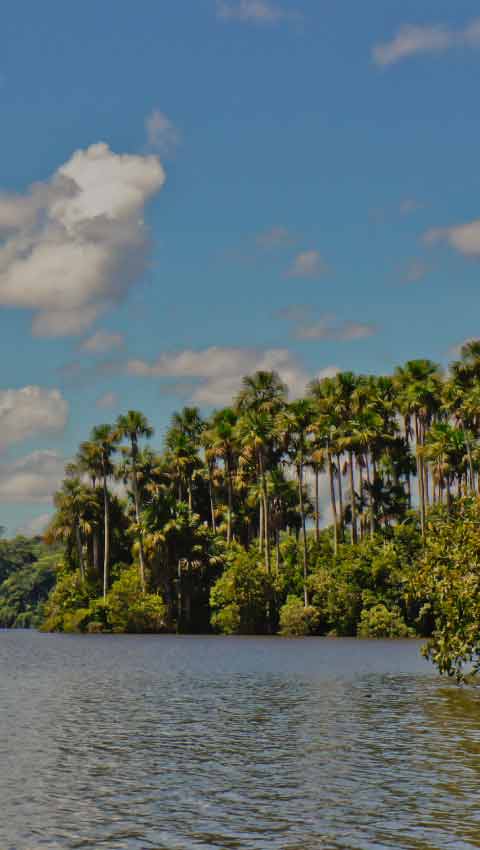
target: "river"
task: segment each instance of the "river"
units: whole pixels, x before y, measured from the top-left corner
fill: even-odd
[[[149,636],[76,636],[0,631],[0,850],[72,850],[78,848],[117,850],[330,850],[391,850],[398,847],[434,850],[480,848],[480,696],[440,679],[421,657],[417,641],[359,641],[355,640]]]

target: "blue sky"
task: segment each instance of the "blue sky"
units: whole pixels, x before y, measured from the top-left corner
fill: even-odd
[[[387,373],[407,358],[430,357],[446,365],[453,347],[478,333],[478,261],[480,254],[477,81],[480,68],[480,16],[477,3],[445,0],[372,0],[362,4],[344,0],[154,0],[35,4],[19,0],[3,8],[0,59],[1,156],[0,163],[0,301],[3,354],[0,363],[0,520],[9,530],[41,528],[64,463],[96,422],[109,421],[128,408],[141,408],[155,425],[158,445],[173,410],[192,400],[207,411],[233,395],[243,374],[261,367],[276,368],[298,393],[310,377],[339,369]]]

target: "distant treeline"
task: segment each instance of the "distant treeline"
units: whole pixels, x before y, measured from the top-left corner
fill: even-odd
[[[54,630],[223,632],[384,636],[430,635],[439,616],[428,576],[434,573],[435,542],[462,529],[475,527],[480,469],[480,341],[466,344],[446,375],[430,360],[409,361],[391,376],[361,376],[346,372],[312,382],[304,398],[288,402],[286,387],[275,372],[259,372],[246,378],[232,405],[203,418],[197,408],[187,407],[174,415],[161,452],[153,451],[147,443],[154,431],[143,414],[132,410],[112,424],[95,427],[88,441],[82,443],[55,499],[56,510],[45,541],[63,545],[63,557],[57,567],[56,584],[43,613],[43,628]],[[114,482],[124,482],[124,498],[119,497]]]

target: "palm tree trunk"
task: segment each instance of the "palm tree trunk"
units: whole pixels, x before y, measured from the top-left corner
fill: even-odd
[[[216,526],[215,511],[214,496],[212,478],[212,473],[211,466],[209,463],[208,468],[209,490],[210,509],[211,511],[211,517],[212,533],[216,535]]]
[[[451,505],[451,496],[450,481],[450,477],[448,473],[447,472],[446,481],[446,497],[447,509],[447,513],[450,513]]]
[[[422,538],[425,539],[425,502],[424,487],[423,462],[420,451],[421,447],[420,440],[420,433],[418,419],[417,415],[415,415],[415,419],[416,455],[417,476],[419,491],[420,514],[421,530]]]
[[[264,518],[264,514],[263,493],[259,503],[259,544],[260,554],[264,553],[263,552],[264,538],[264,529],[263,522]]]
[[[261,449],[259,452],[259,464],[263,497],[264,513],[264,524],[265,546],[265,561],[268,573],[270,573],[270,551],[269,528],[268,499],[267,487],[263,461],[263,455]]]
[[[98,526],[94,526],[92,535],[93,561],[93,565],[95,574],[98,575],[99,573],[99,533]]]
[[[357,534],[356,511],[355,497],[354,476],[354,465],[353,452],[349,450],[349,473],[350,487],[351,509],[351,540],[352,544],[357,544]]]
[[[475,493],[475,477],[470,442],[469,438],[466,435],[465,425],[462,423],[464,431],[465,437],[465,444],[467,451],[468,462],[470,474],[471,487],[470,488],[471,493]]]
[[[142,533],[140,523],[140,500],[139,495],[136,462],[137,449],[136,442],[132,439],[132,482],[134,498],[136,522],[139,530],[139,554],[140,578],[142,593],[146,592],[145,575],[144,555]]]
[[[330,492],[331,507],[332,513],[334,532],[334,554],[336,555],[338,551],[338,521],[336,501],[335,488],[333,465],[329,450],[327,448],[327,457]]]
[[[77,551],[78,558],[81,577],[83,582],[85,579],[85,571],[83,555],[83,549],[81,537],[80,528],[78,520],[75,525],[75,531]]]
[[[192,484],[192,480],[190,475],[188,478],[187,490],[188,494],[188,505],[190,514],[192,513],[193,509],[193,505]]]
[[[104,509],[104,558],[103,581],[103,593],[105,599],[107,595],[109,583],[109,567],[110,545],[109,497],[106,477],[104,474],[103,481]]]
[[[299,498],[302,529],[303,555],[303,567],[304,589],[304,606],[307,607],[309,603],[308,598],[307,580],[308,570],[307,547],[306,528],[304,504],[303,491],[303,464],[299,463],[297,472],[298,476]]]
[[[344,532],[344,517],[343,494],[342,474],[341,465],[341,457],[337,453],[337,473],[338,483],[339,505],[339,514],[340,512],[339,521],[340,535],[343,542]]]
[[[320,515],[319,492],[319,471],[317,463],[315,466],[315,536],[317,544],[319,543],[320,535]]]
[[[370,474],[370,469],[369,465],[368,454],[366,454],[365,457],[367,480],[368,487],[370,496],[369,500],[370,512],[370,533],[372,539],[375,533],[376,528],[375,503],[371,479]],[[372,455],[372,460],[374,472],[374,482],[376,478],[376,472],[375,461]]]
[[[230,465],[229,460],[226,459],[225,464],[225,471],[227,479],[227,499],[228,505],[227,528],[227,545],[230,545],[231,541],[232,533],[232,504],[233,500],[232,495],[232,486]]]

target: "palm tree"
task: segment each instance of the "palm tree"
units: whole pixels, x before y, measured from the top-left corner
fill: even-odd
[[[88,441],[81,443],[77,453],[76,460],[74,464],[69,465],[67,472],[69,471],[71,475],[86,474],[90,477],[92,489],[96,491],[97,482],[102,473],[100,452],[98,446]],[[99,573],[99,525],[95,524],[92,529],[93,543],[93,562],[95,571]]]
[[[45,537],[67,541],[73,538],[76,549],[81,578],[85,580],[86,572],[82,537],[82,533],[88,535],[92,532],[91,514],[96,510],[97,505],[93,491],[83,485],[78,477],[68,477],[63,481],[62,489],[55,494],[54,501],[56,513]]]
[[[242,387],[236,399],[236,407],[242,413],[251,410],[267,413],[274,416],[281,409],[287,398],[287,388],[276,371],[258,371],[252,375],[244,377],[242,383]]]
[[[312,400],[314,415],[312,425],[315,442],[312,458],[319,464],[326,462],[329,482],[331,508],[333,523],[334,553],[337,554],[339,541],[339,521],[335,488],[335,471],[333,458],[337,452],[338,427],[339,423],[338,417],[333,410],[333,396],[334,382],[332,378],[313,381],[309,387],[309,396]],[[339,480],[342,472],[339,470]],[[340,516],[340,524],[343,522]]]
[[[136,524],[138,529],[139,539],[139,553],[140,575],[141,586],[144,593],[146,589],[145,576],[145,569],[143,545],[140,516],[141,509],[137,473],[137,463],[139,450],[138,442],[140,438],[151,438],[153,434],[153,429],[144,415],[138,411],[130,410],[126,415],[122,415],[118,417],[115,428],[115,433],[116,439],[127,439],[130,441],[131,463],[131,477],[134,500]]]
[[[417,473],[419,492],[421,528],[422,536],[425,539],[426,521],[426,508],[429,499],[428,492],[428,468],[425,464],[422,449],[428,429],[434,418],[441,408],[441,378],[439,367],[430,360],[421,359],[409,361],[402,367],[398,367],[395,371],[394,379],[398,392],[400,410],[405,417],[413,418],[416,447]]]
[[[210,425],[204,435],[209,447],[209,456],[212,460],[216,457],[220,458],[223,462],[227,495],[228,510],[227,515],[227,544],[230,545],[232,537],[233,484],[232,479],[235,457],[237,451],[236,430],[239,415],[231,408],[227,407],[214,414]]]
[[[110,536],[110,519],[108,481],[108,477],[113,474],[114,468],[111,459],[116,449],[116,434],[111,425],[105,424],[94,427],[91,433],[91,446],[97,449],[99,455],[102,478],[103,488],[104,524],[104,554],[103,577],[103,594],[105,599],[107,594],[109,585]]]
[[[286,449],[297,471],[299,502],[302,529],[304,588],[304,604],[306,608],[309,604],[307,583],[308,575],[308,566],[306,524],[304,501],[304,472],[305,464],[310,462],[311,442],[309,438],[312,428],[313,414],[312,403],[307,399],[300,399],[289,404],[279,418],[278,426],[285,439]]]
[[[270,544],[269,511],[266,471],[266,455],[274,434],[274,421],[272,416],[266,412],[252,408],[245,411],[238,421],[236,429],[239,441],[244,450],[255,458],[262,489],[263,525],[263,532],[265,547],[265,561],[268,573],[270,573]]]

